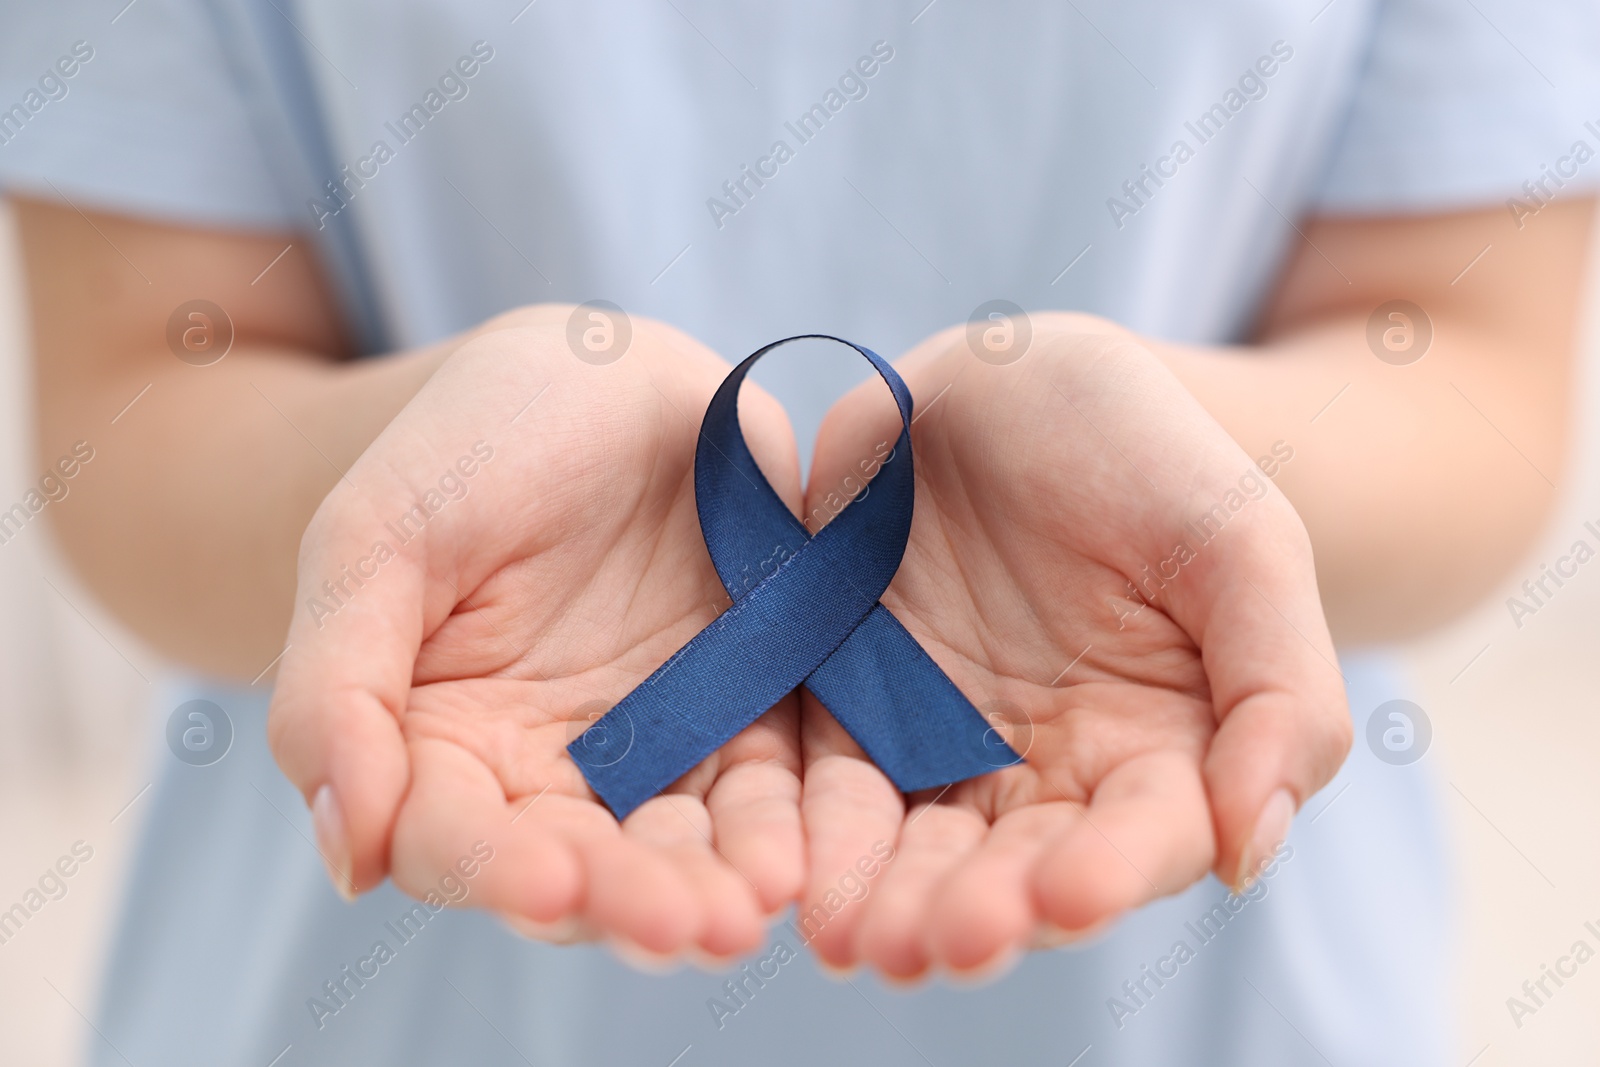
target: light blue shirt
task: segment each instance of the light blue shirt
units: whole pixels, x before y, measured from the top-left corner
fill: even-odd
[[[992,299],[1095,312],[1164,339],[1218,343],[1243,337],[1308,213],[1378,214],[1534,203],[1594,186],[1600,163],[1571,164],[1575,141],[1600,147],[1582,106],[1600,99],[1593,5],[1553,2],[1531,21],[1511,0],[1297,0],[843,3],[741,5],[713,0],[408,0],[211,0],[7,5],[0,75],[0,180],[14,191],[184,224],[296,230],[320,249],[355,333],[370,352],[431,341],[519,303],[605,299],[684,328],[734,360],[787,333],[837,332],[892,355]],[[599,950],[523,943],[482,913],[450,911],[396,926],[411,904],[389,886],[348,907],[334,896],[311,845],[304,807],[266,752],[263,696],[185,681],[165,695],[157,719],[196,693],[221,703],[236,725],[232,751],[211,767],[186,766],[153,739],[159,778],[91,1039],[95,1064],[414,1064],[1146,1064],[1451,1063],[1447,883],[1425,759],[1408,767],[1382,763],[1361,740],[1339,777],[1306,807],[1284,856],[1253,899],[1231,901],[1213,879],[1140,911],[1088,947],[1034,954],[999,983],[893,991],[864,975],[847,984],[821,976],[807,953],[761,952],[769,978],[730,1016],[721,975],[638,975]],[[826,407],[863,373],[855,362],[810,353],[768,360],[758,377],[787,403],[806,451]],[[1345,661],[1356,725],[1404,688],[1378,658]],[[310,1006],[341,980],[348,995],[331,1016]],[[371,966],[377,975],[356,985],[342,969]],[[381,940],[393,958],[366,965]]]

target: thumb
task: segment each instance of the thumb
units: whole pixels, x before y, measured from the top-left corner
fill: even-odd
[[[302,540],[296,608],[269,712],[268,737],[277,763],[311,805],[317,847],[339,892],[349,899],[387,877],[392,827],[410,781],[409,758],[400,723],[408,701],[413,670],[424,627],[423,536],[400,547],[360,495],[341,486],[322,505]]]
[[[1218,846],[1216,876],[1236,891],[1246,888],[1262,871],[1286,837],[1299,806],[1333,777],[1350,747],[1352,730],[1340,671],[1318,598],[1310,546],[1299,520],[1285,504],[1270,520],[1244,527],[1232,544],[1217,544],[1210,572],[1203,577],[1207,600],[1199,642],[1219,722],[1203,768],[1212,807]]]

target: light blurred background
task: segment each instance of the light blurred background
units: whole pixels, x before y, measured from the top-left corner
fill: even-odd
[[[1585,519],[1600,523],[1599,347],[1592,326],[1586,333],[1582,381],[1571,402],[1579,416],[1565,498],[1542,538],[1492,599],[1465,618],[1405,650],[1435,735],[1425,759],[1439,781],[1455,847],[1459,913],[1457,946],[1460,1062],[1474,1067],[1600,1063],[1600,961],[1583,966],[1539,1011],[1516,1026],[1505,1002],[1581,937],[1600,948],[1584,921],[1600,921],[1600,648],[1600,566],[1582,568],[1545,607],[1516,627],[1504,600],[1581,535]],[[0,1061],[41,1067],[76,1063],[86,1042],[97,1040],[88,1023],[125,873],[138,836],[154,752],[148,747],[161,663],[104,614],[61,564],[43,523],[34,523],[0,549],[0,834],[0,909],[8,908],[80,839],[94,855],[68,882],[67,896],[50,903],[0,949]],[[0,501],[17,501],[39,474],[32,452],[25,312],[10,216],[0,201]],[[1371,709],[1356,707],[1358,745]],[[1317,815],[1332,797],[1321,797],[1303,817]],[[1591,284],[1590,308],[1600,306],[1600,286]],[[1383,869],[1364,874],[1381,883]],[[1485,512],[1500,505],[1486,495]]]

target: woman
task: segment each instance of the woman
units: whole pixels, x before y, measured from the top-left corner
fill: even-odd
[[[1557,468],[1592,182],[1581,103],[1593,83],[1594,15],[1566,4],[1507,39],[1490,13],[1435,2],[1182,6],[740,10],[710,6],[184,4],[147,0],[116,15],[26,11],[7,45],[0,178],[17,204],[33,295],[44,456],[97,434],[95,464],[55,522],[69,554],[99,596],[157,647],[215,681],[178,683],[160,711],[207,698],[234,724],[233,749],[209,765],[166,754],[97,1022],[103,1062],[777,1062],[1448,1062],[1445,883],[1424,765],[1394,765],[1361,743],[1320,802],[1352,729],[1337,706],[1342,681],[1357,725],[1404,690],[1380,656],[1332,658],[1292,503],[1311,539],[1324,610],[1341,644],[1381,642],[1446,617],[1483,591],[1537,528]],[[919,528],[885,604],[1024,749],[1031,792],[1013,808],[981,784],[905,803],[816,706],[790,698],[620,834],[558,763],[561,747],[720,608],[682,481],[701,409],[731,360],[781,336],[817,330],[897,353],[918,405]],[[813,349],[757,373],[788,411],[752,390],[745,431],[780,495],[810,516],[882,440],[881,384],[825,409],[867,369]],[[735,973],[643,975],[601,949],[514,940],[486,909],[544,941],[606,937],[625,954],[756,954]],[[813,960],[904,977],[1013,968],[987,986],[890,991],[872,978],[828,979]],[[309,815],[273,767],[261,725],[274,666],[273,744]],[[373,544],[435,487],[439,497],[379,554]],[[550,698],[448,688],[510,677]],[[763,912],[799,898],[795,926],[762,934]],[[1214,525],[1179,554],[1179,530],[1208,514]],[[1094,933],[1074,951],[1017,953]],[[821,427],[805,491],[798,459]],[[1024,316],[992,302],[1084,313]],[[1313,810],[1280,849],[1292,812]]]

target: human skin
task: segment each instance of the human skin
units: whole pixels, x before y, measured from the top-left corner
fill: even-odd
[[[936,962],[963,971],[991,965],[1032,944],[1043,930],[1081,931],[1137,905],[1188,886],[1211,869],[1235,886],[1282,840],[1296,806],[1333,776],[1348,749],[1351,728],[1332,642],[1321,614],[1309,539],[1288,501],[1149,350],[1124,332],[1086,316],[1034,315],[1032,345],[1019,362],[997,366],[976,359],[961,328],[936,336],[901,360],[898,368],[916,396],[940,397],[914,424],[917,505],[907,553],[883,602],[1026,760],[907,801],[808,693],[803,693],[804,802],[811,886],[799,914],[822,957],[838,967],[862,960],[897,978],[915,978]],[[886,391],[870,383],[840,401],[822,428],[812,484],[832,485],[894,425]],[[862,904],[828,907],[827,890],[879,839],[898,849]],[[1204,540],[1185,527],[1231,494],[1239,509]],[[1181,541],[1192,550],[1159,585],[1146,577]]]
[[[1288,831],[1288,818],[1336,769],[1348,745],[1349,720],[1326,690],[1340,681],[1318,612],[1281,564],[1309,565],[1280,488],[1308,528],[1328,619],[1349,640],[1393,639],[1441,621],[1480,597],[1539,528],[1560,473],[1576,312],[1593,212],[1586,201],[1520,233],[1504,212],[1313,225],[1280,281],[1258,345],[1210,351],[1137,340],[1112,324],[1080,316],[1033,315],[1034,347],[1013,366],[977,361],[962,329],[932,337],[898,365],[917,397],[940,398],[915,423],[919,507],[909,553],[884,601],[980,707],[1006,701],[999,731],[1029,752],[1026,764],[911,798],[901,796],[807,693],[802,718],[809,883],[798,914],[817,918],[813,949],[836,968],[864,962],[895,978],[916,979],[935,966],[965,972],[993,968],[1028,946],[1072,936],[1211,871],[1238,888]],[[884,389],[871,381],[839,402],[822,429],[806,501],[817,509],[894,422]],[[1368,315],[1395,296],[1417,302],[1434,321],[1435,342],[1420,362],[1396,367],[1377,359],[1365,340]],[[1277,486],[1202,545],[1189,528],[1265,456]],[[862,903],[828,909],[827,894],[877,840],[894,842],[898,851]],[[1243,450],[1211,441],[1156,365],[1158,357],[1229,430]],[[1149,582],[1184,540],[1196,551],[1171,582]],[[1127,579],[1141,580],[1150,609],[1130,610]],[[1236,662],[1218,645],[1250,635]],[[1230,679],[1229,662],[1266,671]],[[1274,443],[1293,448],[1292,460],[1274,463]],[[1228,611],[1260,614],[1218,625]]]
[[[474,885],[481,905],[522,920],[519,928],[546,937],[606,936],[625,947],[656,956],[692,950],[722,958],[758,948],[767,916],[794,899],[802,874],[796,698],[789,696],[668,791],[637,808],[621,826],[589,788],[565,749],[597,709],[620,699],[716,616],[724,597],[699,531],[692,475],[700,414],[727,371],[725,362],[680,332],[638,319],[625,357],[602,367],[580,361],[566,346],[567,307],[544,306],[521,312],[457,350],[331,491],[307,528],[300,557],[300,592],[269,718],[269,736],[281,767],[309,796],[325,852],[346,888],[371,886],[389,872],[402,888],[422,893],[480,838],[497,851]],[[777,403],[753,387],[740,397],[749,444],[782,498],[798,509],[801,481],[791,432]],[[392,524],[480,443],[494,455],[403,544]],[[335,579],[382,540],[397,552],[329,615],[310,605],[327,575]]]
[[[910,809],[815,712],[780,707],[619,829],[561,760],[580,692],[615,701],[708,619],[715,598],[666,578],[663,560],[693,561],[695,575],[711,573],[686,503],[695,422],[725,366],[690,340],[646,323],[653,337],[618,373],[645,376],[585,411],[592,422],[529,420],[529,453],[572,458],[601,440],[639,468],[611,486],[620,499],[652,503],[615,522],[611,541],[595,533],[598,513],[542,528],[540,469],[488,465],[461,505],[281,663],[271,730],[284,769],[311,801],[335,878],[363,891],[392,873],[402,888],[422,889],[486,826],[509,861],[486,866],[474,899],[538,924],[543,936],[606,936],[653,953],[739,951],[760,938],[760,917],[798,892],[809,870],[807,897],[848,864],[866,830],[899,843],[879,898],[896,895],[930,922],[925,937],[855,910],[816,946],[839,964],[865,961],[907,978],[937,963],[969,970],[1031,943],[1040,928],[1086,929],[1210,869],[1231,882],[1324,780],[1348,744],[1315,595],[1338,633],[1365,640],[1397,637],[1448,616],[1486,589],[1526,544],[1554,496],[1589,213],[1588,202],[1547,207],[1519,233],[1499,210],[1411,219],[1309,220],[1262,316],[1256,343],[1232,350],[1125,341],[1118,373],[1105,372],[1104,337],[1117,327],[1084,319],[1043,324],[1058,343],[1010,367],[964,375],[943,401],[951,410],[918,421],[919,517],[905,565],[885,599],[960,683],[1039,697],[1030,794],[1017,767]],[[425,350],[352,364],[325,287],[299,243],[252,285],[294,235],[197,231],[25,200],[16,203],[27,261],[38,363],[41,454],[63,453],[148,385],[78,482],[72,506],[51,510],[64,548],[91,588],[148,642],[179,661],[221,676],[252,679],[314,621],[295,607],[323,580],[317,568],[412,498],[473,443],[477,414],[585,367],[562,350],[562,315],[531,308]],[[1293,510],[1274,494],[1118,637],[1124,644],[1083,654],[1058,692],[1033,692],[1093,641],[1077,642],[1072,613],[992,628],[994,612],[1034,607],[1021,587],[1008,605],[957,588],[927,594],[948,568],[1004,555],[995,516],[1036,537],[1041,505],[1090,509],[1133,525],[1182,516],[1194,502],[1190,483],[1110,479],[1103,446],[1188,444],[1200,483],[1220,485],[1282,438],[1295,445],[1278,481]],[[986,438],[957,431],[994,420],[1011,381],[1055,367],[1050,380],[1099,419],[1075,438],[1036,419],[1036,439],[1011,454],[1081,455],[1099,496],[1068,479],[1039,498],[1038,477],[995,478]],[[1205,628],[1214,613],[1240,611],[1213,574],[1247,573],[1281,615],[1261,611],[1240,623],[1279,652],[1270,678],[1230,675],[1228,641]],[[757,398],[758,457],[787,499],[810,512],[832,465],[849,464],[848,433],[825,429],[808,500],[802,502],[782,412]],[[233,316],[234,350],[220,364],[195,369],[172,358],[162,339],[170,310],[205,292]],[[1362,332],[1371,309],[1404,295],[1429,310],[1436,340],[1428,357],[1407,369],[1378,362]],[[1082,593],[1159,556],[1060,543],[1047,573]],[[905,369],[919,399],[962,352],[948,335],[922,345]],[[547,593],[604,574],[607,596],[553,610]],[[1026,663],[980,655],[990,633],[1026,634]],[[994,907],[976,907],[970,888],[998,864],[1010,866]],[[1311,694],[1278,714],[1233,715],[1277,699],[1291,680]],[[641,590],[625,617],[596,614],[618,589]],[[1159,672],[1127,649],[1141,639],[1164,651]],[[1167,452],[1146,456],[1154,472],[1185,469]],[[1157,398],[1142,408],[1117,391],[1133,383]],[[1495,247],[1454,285],[1450,278],[1487,242]],[[1346,381],[1352,384],[1325,415],[1308,420]],[[505,555],[491,561],[468,550],[484,541]],[[800,758],[808,760],[801,836]],[[739,829],[741,812],[759,810],[761,823]]]

